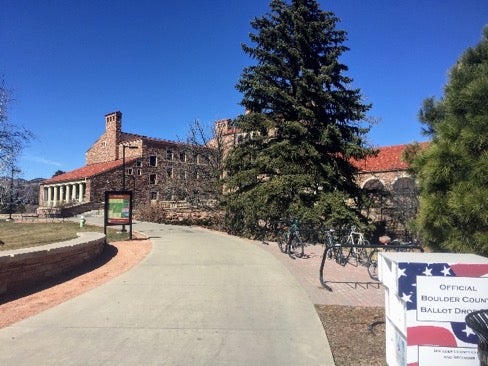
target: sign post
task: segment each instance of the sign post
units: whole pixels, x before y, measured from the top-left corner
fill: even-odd
[[[122,225],[129,225],[130,229],[129,239],[132,239],[132,191],[105,191],[105,204],[104,227],[105,236],[107,232],[107,226]]]

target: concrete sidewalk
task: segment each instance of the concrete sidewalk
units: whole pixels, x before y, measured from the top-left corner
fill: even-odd
[[[136,267],[106,284],[35,316],[0,330],[0,365],[264,365],[334,365],[332,355],[322,326],[309,297],[291,273],[272,254],[249,241],[201,229],[138,222],[134,224],[134,230],[148,235],[153,243],[153,251]],[[97,219],[87,217],[89,223]]]

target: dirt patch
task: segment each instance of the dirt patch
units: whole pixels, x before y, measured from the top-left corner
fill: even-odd
[[[355,366],[362,365],[366,366],[375,365],[386,365],[385,348],[385,331],[384,322],[385,316],[383,307],[358,307],[335,305],[316,305],[316,310],[324,327],[332,352],[336,366]]]

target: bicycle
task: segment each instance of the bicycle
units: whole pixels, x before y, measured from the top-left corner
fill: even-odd
[[[379,251],[386,252],[392,251],[393,252],[412,252],[417,251],[424,252],[423,248],[416,242],[403,242],[397,239],[386,243],[379,244],[372,250],[368,256],[367,262],[366,264],[370,278],[374,280],[378,281],[378,255]]]
[[[288,253],[290,255],[294,254],[298,258],[303,257],[304,253],[304,243],[301,238],[299,229],[299,225],[297,220],[293,220],[291,224],[287,230],[283,231],[279,234],[277,239],[280,250],[284,253]]]
[[[355,259],[357,264],[361,264],[364,265],[369,263],[368,258],[369,253],[364,246],[369,246],[370,242],[364,238],[364,234],[360,231],[357,230],[355,226],[352,226],[348,235],[346,239],[345,244],[349,245],[351,246],[348,257],[351,256]]]
[[[324,229],[323,232],[323,237],[321,241],[326,248],[327,254],[328,259],[334,260],[339,264],[343,266],[347,264],[348,260],[348,256],[344,255],[342,247],[340,243],[336,243],[333,235],[336,231],[333,229]]]
[[[378,249],[380,248],[373,248],[368,257],[367,267],[368,273],[371,279],[378,281]]]
[[[277,238],[277,242],[281,252],[286,253],[289,239],[289,232],[287,229],[283,228],[282,228],[278,231]]]

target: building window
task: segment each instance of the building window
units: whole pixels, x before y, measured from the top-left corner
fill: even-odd
[[[156,184],[157,178],[156,174],[150,174],[149,178],[150,184]]]
[[[151,192],[151,200],[157,200],[158,198],[158,193],[156,192]]]
[[[200,159],[199,157],[199,164],[208,165],[209,159],[207,155],[199,155]]]
[[[142,170],[141,169],[137,169],[137,175],[140,176],[142,175]]]
[[[157,157],[153,155],[154,156],[150,156],[149,159],[149,165],[152,166],[157,166]]]
[[[167,167],[166,169],[167,177],[171,179],[172,177],[173,179],[173,168],[171,167]]]
[[[133,175],[133,169],[132,168],[128,168],[126,172],[127,175]]]
[[[395,194],[404,195],[416,195],[417,191],[415,181],[413,178],[407,177],[401,177],[403,178],[398,178],[392,185],[393,191]]]
[[[384,186],[382,182],[378,179],[371,179],[367,181],[366,181],[363,187],[363,189],[369,193],[380,194],[384,194],[382,193],[386,191]]]
[[[172,150],[167,150],[166,153],[166,160],[173,160],[173,154]]]
[[[142,161],[138,160],[137,160],[135,164],[136,167],[142,167]]]
[[[180,152],[180,161],[182,162],[186,162],[186,153],[184,152]]]

